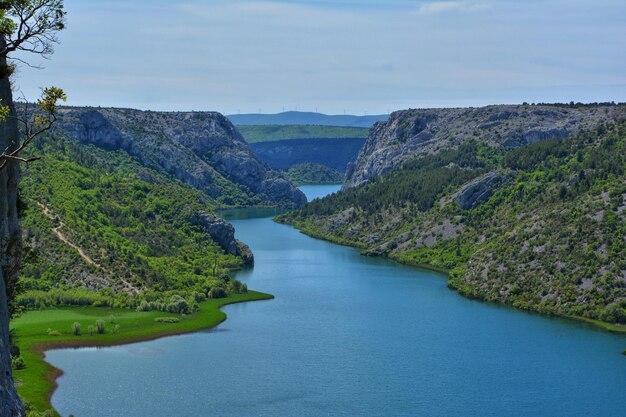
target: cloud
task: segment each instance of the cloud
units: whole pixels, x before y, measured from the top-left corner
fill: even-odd
[[[437,1],[431,2],[424,3],[418,6],[417,11],[420,14],[438,14],[452,12],[475,12],[487,10],[491,7],[484,3],[479,3],[456,1]]]
[[[60,34],[62,42],[43,72],[22,65],[17,82],[28,98],[38,97],[40,86],[57,85],[67,90],[71,104],[109,105],[150,109],[213,109],[228,113],[252,111],[280,111],[283,107],[338,112],[371,113],[427,105],[477,105],[491,102],[542,101],[626,101],[624,64],[626,60],[624,15],[626,2],[615,0],[596,3],[566,0],[451,0],[447,1],[409,0],[138,0],[131,2],[119,0],[66,0],[69,27]]]

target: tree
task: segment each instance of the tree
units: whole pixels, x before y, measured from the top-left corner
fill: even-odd
[[[20,141],[19,126],[20,119],[16,113],[9,77],[15,69],[15,62],[26,62],[23,58],[14,56],[16,52],[26,52],[48,57],[53,51],[53,45],[57,42],[56,33],[64,28],[65,20],[65,13],[62,0],[0,0],[0,120],[0,227],[0,417],[16,417],[26,415],[15,389],[11,371],[11,360],[9,350],[9,315],[7,293],[12,291],[18,273],[21,257],[21,229],[17,210],[20,152],[43,129],[48,130],[55,118],[43,115],[35,116],[30,124],[30,130],[26,125],[24,141]],[[40,104],[41,111],[56,110],[52,102],[64,97],[59,89],[45,91]]]

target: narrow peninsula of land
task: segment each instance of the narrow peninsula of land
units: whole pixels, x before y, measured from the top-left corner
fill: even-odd
[[[14,372],[19,394],[31,409],[44,410],[51,408],[50,399],[56,387],[56,378],[61,375],[62,371],[45,362],[45,351],[61,348],[112,346],[157,339],[162,337],[189,333],[213,327],[224,321],[227,315],[219,309],[227,304],[273,299],[273,295],[252,291],[246,293],[233,295],[226,298],[208,300],[200,303],[197,312],[187,315],[156,311],[137,311],[107,307],[61,307],[53,309],[30,311],[11,322],[12,327],[18,336],[16,345],[20,351],[21,365],[17,366]]]

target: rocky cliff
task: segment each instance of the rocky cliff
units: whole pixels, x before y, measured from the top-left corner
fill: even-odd
[[[276,172],[256,157],[233,125],[221,114],[214,112],[158,112],[113,108],[64,108],[60,111],[58,124],[55,128],[55,134],[66,136],[82,143],[91,144],[110,150],[124,150],[136,158],[145,166],[172,175],[227,205],[237,205],[230,196],[236,194],[244,194],[255,197],[258,204],[299,207],[307,200],[283,175]]]
[[[468,296],[545,313],[590,318],[626,326],[626,144],[626,105],[596,105],[577,108],[549,106],[494,106],[482,109],[412,110],[394,113],[389,123],[375,126],[345,190],[278,217],[280,221],[292,223],[306,233],[340,243],[360,247],[365,253],[387,256],[408,264],[425,265],[450,270],[449,286]],[[561,133],[577,129],[579,133],[560,139]],[[487,120],[498,125],[479,128]]]
[[[235,238],[235,229],[233,225],[211,213],[194,213],[189,220],[192,224],[200,226],[207,234],[211,236],[212,240],[221,246],[227,254],[233,255],[242,258],[244,266],[252,266],[254,263],[254,258],[249,246]]]
[[[553,138],[564,138],[595,126],[600,122],[613,119],[620,110],[620,106],[611,106],[523,105],[493,105],[479,108],[409,109],[392,113],[388,121],[377,123],[371,130],[368,138],[354,163],[348,166],[344,189],[362,184],[373,178],[389,172],[403,163],[424,155],[435,154],[441,149],[455,148],[470,138],[493,147],[516,147]]]

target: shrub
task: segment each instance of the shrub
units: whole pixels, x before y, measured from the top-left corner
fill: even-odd
[[[16,305],[28,309],[37,309],[46,308],[54,306],[66,305],[79,306],[112,306],[114,300],[112,297],[81,288],[75,288],[67,290],[53,289],[48,291],[34,290],[30,290],[18,295],[15,302]]]
[[[150,307],[149,303],[145,300],[142,300],[138,307],[137,305],[136,311],[141,312],[143,312],[150,311]]]
[[[175,317],[157,317],[156,319],[155,317],[155,322],[162,323],[179,323],[180,321],[180,319]]]
[[[26,365],[22,357],[17,356],[19,357],[13,357],[11,360],[11,365],[13,370],[18,370],[25,369]]]
[[[224,298],[227,297],[227,294],[223,288],[218,287],[214,287],[209,291],[208,296],[209,298],[214,299]]]
[[[239,281],[235,280],[231,280],[228,284],[227,289],[229,293],[234,294],[242,294],[247,293],[247,286]]]
[[[62,335],[59,331],[55,329],[50,329],[50,327],[47,331],[48,336],[60,336]]]
[[[91,325],[89,325],[88,328],[88,333],[90,336],[94,334],[95,330],[95,327]]]
[[[109,320],[109,321],[111,324],[115,324],[116,323],[114,315],[110,315]]]
[[[105,332],[105,323],[103,320],[100,320],[96,321],[96,329],[98,334],[104,334]]]
[[[113,334],[117,334],[118,333],[120,329],[120,325],[119,324],[115,324],[112,329],[111,331]]]
[[[167,311],[169,312],[183,314],[188,314],[192,311],[190,311],[189,303],[185,299],[178,295],[174,295],[170,300],[167,306]]]
[[[73,334],[76,336],[80,336],[81,332],[81,324],[78,322],[74,322],[72,326]]]

